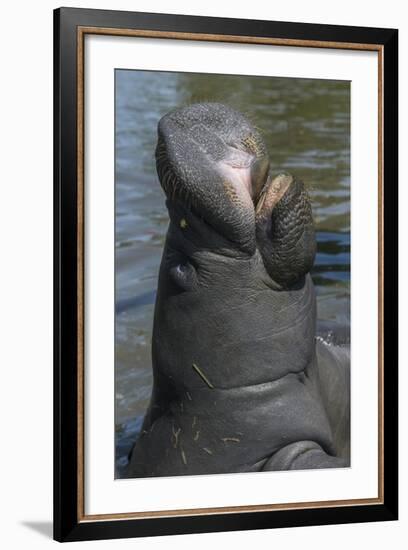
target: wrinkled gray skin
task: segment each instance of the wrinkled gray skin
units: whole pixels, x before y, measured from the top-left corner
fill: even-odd
[[[154,383],[152,395],[141,433],[131,453],[128,476],[136,477],[338,467],[349,466],[349,354],[345,348],[328,345],[316,339],[316,299],[309,271],[313,264],[316,246],[310,202],[302,183],[285,173],[272,178],[265,146],[259,134],[242,115],[221,104],[197,104],[169,113],[159,123],[156,155],[159,178],[166,195],[170,222],[160,270],[152,344]]]

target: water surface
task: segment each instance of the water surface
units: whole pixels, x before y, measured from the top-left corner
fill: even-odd
[[[310,192],[317,233],[318,253],[312,274],[318,298],[318,331],[327,339],[344,341],[349,338],[350,310],[350,87],[348,82],[317,80],[116,70],[116,172],[115,177],[116,207],[116,331],[115,354],[115,394],[117,458],[117,475],[121,474],[127,453],[148,403],[152,380],[150,349],[153,311],[159,265],[168,221],[164,195],[158,182],[155,167],[154,153],[159,119],[171,109],[199,101],[218,101],[226,103],[244,113],[262,133],[270,154],[273,171],[287,170],[304,181]]]

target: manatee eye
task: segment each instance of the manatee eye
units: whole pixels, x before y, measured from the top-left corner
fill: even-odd
[[[195,269],[190,263],[186,262],[187,263],[179,263],[171,267],[169,271],[169,274],[174,283],[175,283],[180,287],[185,290],[191,290],[196,286],[197,282],[197,274]]]
[[[176,274],[178,278],[185,278],[186,275],[188,271],[187,266],[182,264],[178,264],[174,269]]]

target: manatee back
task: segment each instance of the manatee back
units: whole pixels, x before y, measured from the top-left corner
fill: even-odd
[[[321,390],[321,394],[332,429],[334,442],[336,449],[336,455],[350,460],[350,347],[347,345],[341,346],[328,344],[318,339],[316,343],[316,353]]]

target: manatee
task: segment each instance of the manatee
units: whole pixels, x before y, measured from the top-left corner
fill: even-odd
[[[128,477],[164,476],[323,468],[342,468],[350,465],[349,348],[327,344],[316,336],[316,298],[310,272],[315,259],[316,243],[310,199],[303,183],[288,173],[273,174],[267,150],[260,133],[242,114],[225,105],[214,103],[198,103],[170,112],[159,121],[156,160],[158,176],[165,195],[170,220],[160,267],[152,338],[153,390],[141,432],[129,456]]]

